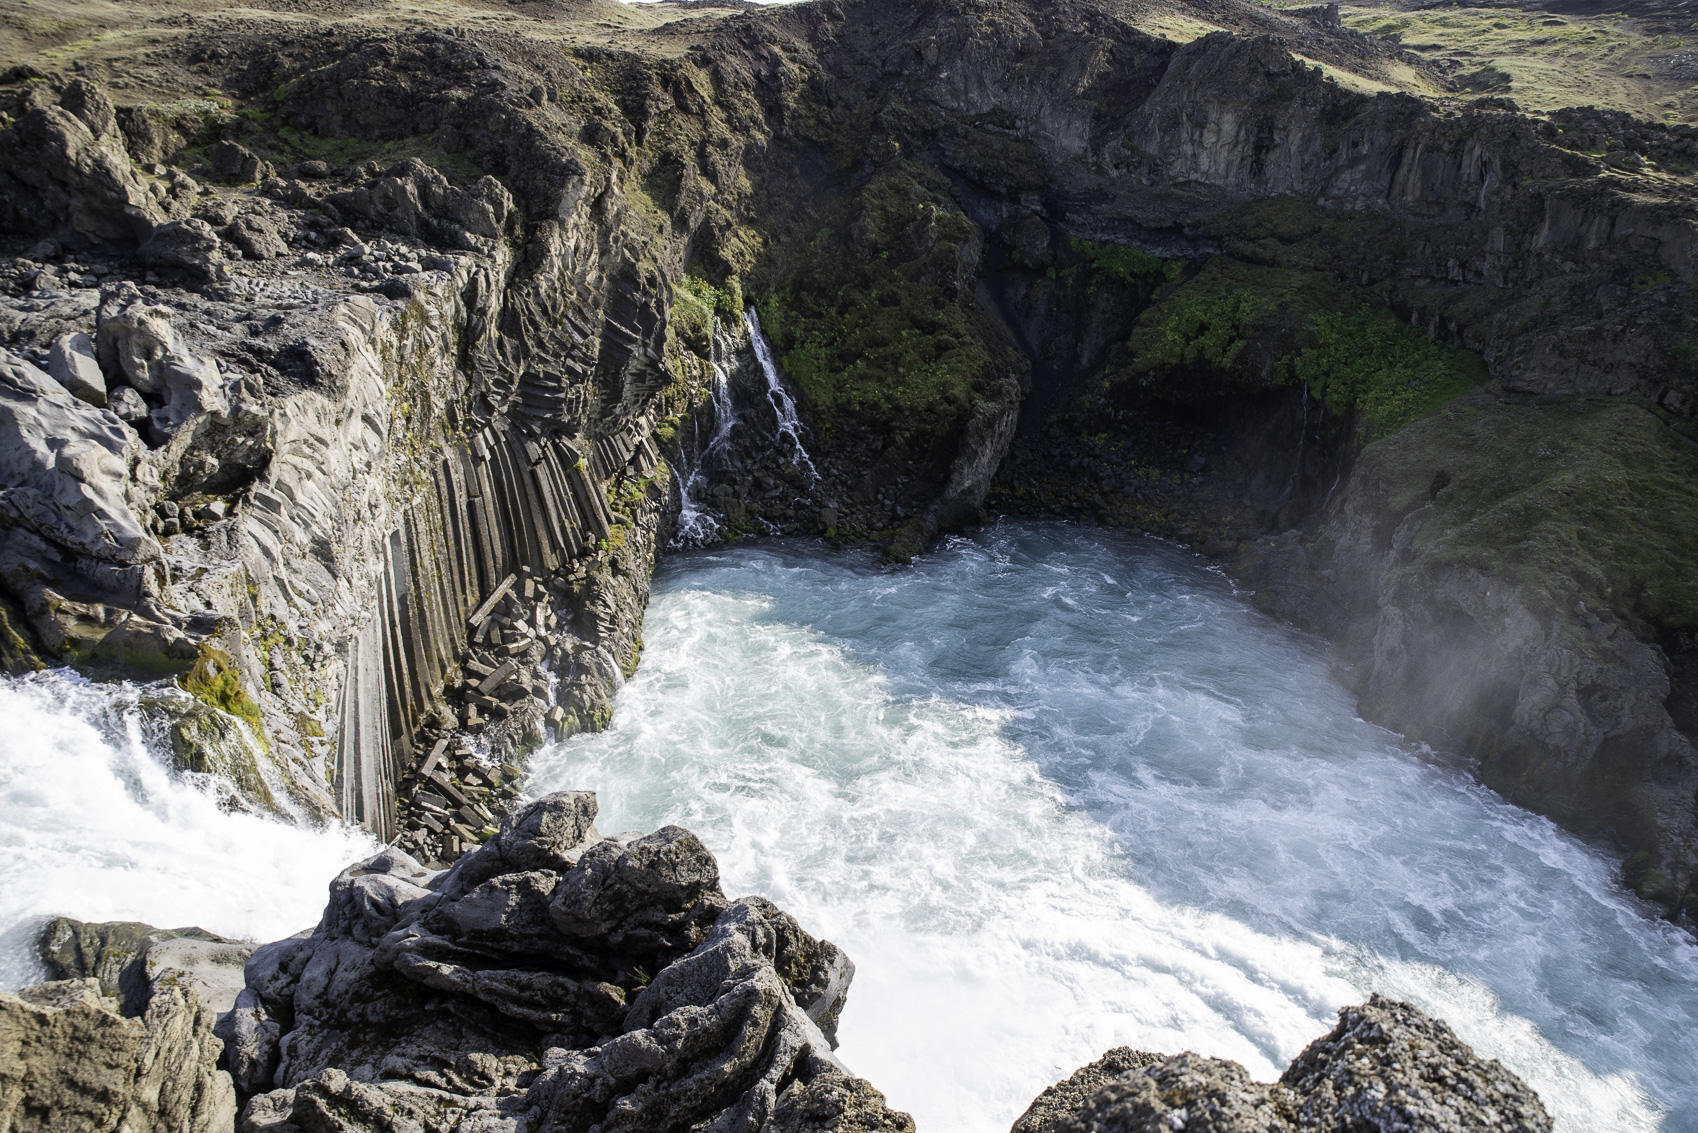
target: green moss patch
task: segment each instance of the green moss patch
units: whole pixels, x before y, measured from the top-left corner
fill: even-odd
[[[181,687],[201,701],[247,723],[261,743],[265,742],[260,710],[243,688],[239,672],[228,654],[213,647],[203,647],[196,662],[189,672],[177,679]]]
[[[1698,631],[1698,498],[1690,487],[1698,481],[1698,445],[1674,429],[1655,410],[1629,400],[1598,397],[1525,404],[1499,402],[1481,393],[1461,400],[1363,451],[1358,474],[1383,482],[1394,515],[1430,505],[1414,547],[1428,563],[1470,566],[1516,582],[1531,601],[1553,611],[1568,612],[1576,599],[1612,610],[1652,634]]]
[[[902,412],[927,418],[953,418],[979,397],[993,361],[981,315],[959,300],[964,275],[976,254],[974,225],[953,205],[947,184],[928,167],[905,162],[876,176],[855,198],[844,226],[821,229],[799,258],[799,270],[760,306],[763,326],[777,349],[783,369],[805,395],[814,427],[826,432],[845,417],[884,420]]]
[[[671,325],[675,334],[688,350],[702,358],[710,357],[714,320],[734,324],[740,320],[744,300],[740,281],[734,275],[721,287],[695,275],[686,275],[675,289],[671,314]]]
[[[1178,400],[1227,388],[1268,389],[1301,384],[1336,410],[1356,410],[1365,441],[1391,435],[1486,381],[1487,371],[1478,354],[1438,344],[1385,309],[1357,302],[1326,273],[1249,264],[1218,256],[1190,278],[1166,288],[1139,320],[1104,382],[1107,390],[1130,381],[1143,395],[1152,392]]]
[[[1090,274],[1090,289],[1093,293],[1098,286],[1111,281],[1130,287],[1149,286],[1177,278],[1184,266],[1181,260],[1160,258],[1133,246],[1101,243],[1074,237],[1068,241],[1070,249],[1084,257]]]
[[[1308,342],[1292,359],[1293,376],[1306,384],[1310,394],[1337,406],[1357,409],[1370,438],[1387,437],[1484,382],[1487,376],[1483,360],[1471,351],[1444,348],[1382,308],[1362,307],[1352,314],[1318,313],[1310,318]]]

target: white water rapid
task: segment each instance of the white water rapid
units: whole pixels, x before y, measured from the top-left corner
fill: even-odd
[[[793,399],[784,385],[769,344],[764,335],[756,309],[752,305],[745,310],[744,321],[750,335],[752,347],[766,382],[766,396],[775,414],[778,437],[788,437],[792,444],[796,465],[806,470],[812,481],[819,481],[819,475],[804,446],[801,437],[801,426]]]
[[[611,729],[539,752],[532,790],[597,789],[605,832],[681,823],[717,853],[729,894],[763,893],[845,948],[859,968],[842,1021],[840,1056],[932,1132],[1002,1133],[1039,1090],[1115,1045],[1234,1058],[1265,1080],[1332,1024],[1334,1009],[1379,989],[1442,1016],[1481,1053],[1501,1059],[1538,1090],[1564,1131],[1698,1130],[1698,947],[1617,888],[1614,863],[1540,818],[1505,804],[1450,765],[1360,721],[1319,645],[1261,616],[1193,557],[1152,541],[1062,525],[1005,523],[895,570],[814,544],[782,541],[679,555],[663,564],[646,620],[644,665],[619,694]]]
[[[5,858],[4,880],[0,882],[0,986],[10,990],[44,977],[33,950],[33,938],[46,917],[62,914],[86,921],[139,920],[161,927],[197,926],[233,938],[268,942],[314,926],[322,912],[329,882],[346,864],[377,850],[368,836],[340,827],[314,831],[220,809],[217,793],[169,770],[169,749],[162,737],[147,735],[134,686],[98,686],[62,671],[0,682],[0,852]]]

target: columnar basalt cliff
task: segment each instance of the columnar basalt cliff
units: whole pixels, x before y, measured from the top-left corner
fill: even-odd
[[[900,560],[992,510],[1075,516],[1169,535],[1231,562],[1270,609],[1332,636],[1371,716],[1476,761],[1486,783],[1628,853],[1628,881],[1680,918],[1698,861],[1698,690],[1691,288],[1698,283],[1697,133],[1588,109],[1529,117],[1504,99],[1458,104],[1356,89],[1427,65],[1324,18],[1217,2],[1186,16],[1222,29],[1181,44],[1146,31],[1153,13],[1115,0],[822,0],[771,10],[669,4],[634,12],[587,0],[453,20],[384,8],[306,22],[303,6],[115,15],[133,35],[96,41],[64,70],[35,57],[0,74],[0,655],[11,672],[64,663],[96,677],[145,680],[180,767],[219,785],[229,806],[364,825],[392,848],[342,875],[316,932],[260,950],[220,1030],[251,1129],[375,1128],[476,1113],[470,1128],[889,1128],[906,1122],[832,1062],[826,1037],[848,975],[835,951],[759,900],[724,902],[710,856],[683,830],[601,840],[580,800],[513,809],[526,752],[549,737],[606,726],[617,684],[638,665],[648,580],[682,510],[692,539],[784,531],[873,544]],[[1324,1091],[1356,1089],[1324,1067],[1279,1096],[1199,1060],[1118,1078],[1055,1128],[1140,1128],[1205,1095],[1257,1127],[1303,1126]],[[111,1038],[113,1073],[133,1087],[188,1000],[136,1025],[80,983],[4,1004],[26,1030],[69,1020]],[[225,1122],[227,1097],[198,1040],[182,1047],[203,1101],[171,1100]],[[1481,1071],[1523,1129],[1544,1127],[1524,1089]],[[1381,1003],[1383,1033],[1426,1026]],[[1326,1042],[1369,1042],[1362,1014]]]

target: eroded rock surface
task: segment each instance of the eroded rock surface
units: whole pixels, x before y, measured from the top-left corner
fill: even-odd
[[[212,1012],[191,988],[161,987],[151,996],[139,1018],[121,1015],[114,1000],[102,995],[100,980],[91,977],[38,984],[14,994],[0,994],[0,1127],[23,1133],[226,1133],[235,1121],[237,1097],[229,1075],[216,1067],[223,1045],[212,1033]]]
[[[444,872],[433,872],[393,849],[347,869],[334,882],[323,920],[313,932],[255,950],[229,1032],[231,1072],[254,1096],[243,1113],[242,1130],[384,1129],[411,1121],[448,1129],[556,1130],[761,1129],[912,1130],[912,1122],[835,1062],[829,1036],[854,971],[846,956],[764,899],[726,899],[713,857],[690,832],[671,826],[648,835],[600,836],[593,793],[564,793],[542,798],[503,822],[501,832]]]
[[[1176,1129],[1206,1133],[1295,1133],[1298,1129],[1344,1133],[1548,1133],[1553,1123],[1535,1094],[1496,1061],[1481,1059],[1444,1024],[1410,1005],[1374,994],[1366,1004],[1343,1008],[1334,1031],[1307,1046],[1275,1084],[1255,1083],[1238,1063],[1185,1053],[1170,1057],[1118,1048],[1045,1091],[1013,1126],[1013,1133],[1173,1133]]]

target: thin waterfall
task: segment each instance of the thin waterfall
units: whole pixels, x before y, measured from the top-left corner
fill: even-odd
[[[721,528],[704,506],[703,494],[706,488],[705,466],[708,458],[728,441],[737,419],[730,391],[730,353],[725,342],[722,327],[715,319],[710,350],[710,365],[713,375],[710,396],[714,412],[714,433],[705,446],[701,445],[698,425],[689,468],[681,477],[681,508],[677,532],[672,541],[673,546],[699,546],[718,538]]]
[[[1301,469],[1308,424],[1308,385],[1306,380],[1303,384],[1301,405],[1302,415],[1299,433],[1299,440],[1293,470],[1284,494],[1285,499],[1291,498],[1297,485]]]
[[[788,436],[794,446],[796,463],[806,470],[811,480],[817,482],[820,477],[800,438],[801,426],[792,397],[784,386],[769,345],[765,338],[755,309],[752,305],[745,311],[744,320],[750,334],[753,349],[767,382],[767,397],[776,415],[778,436]]]

